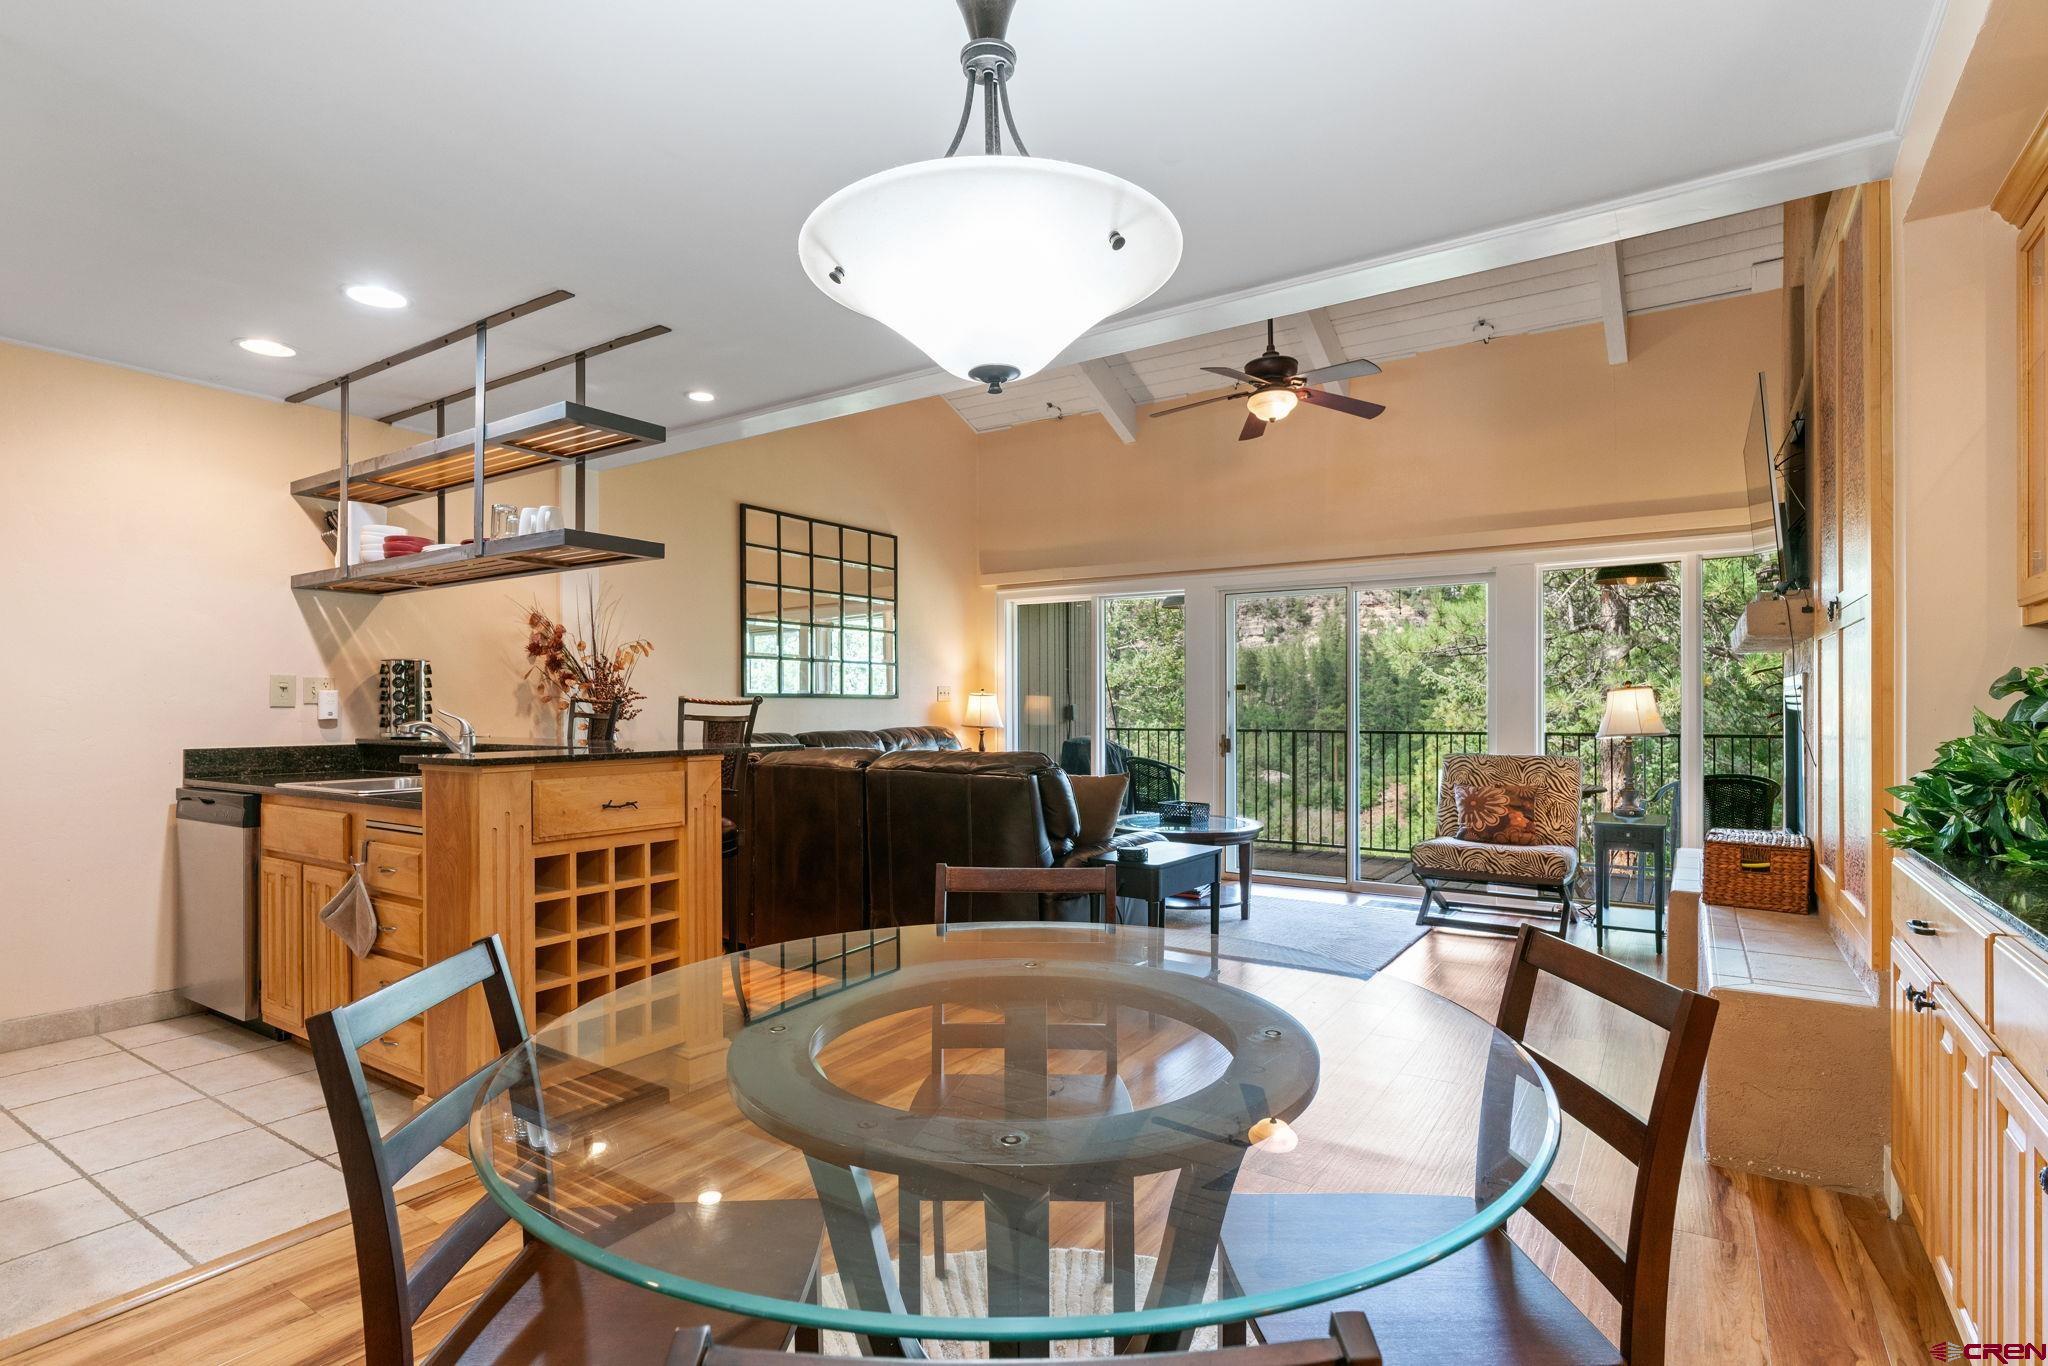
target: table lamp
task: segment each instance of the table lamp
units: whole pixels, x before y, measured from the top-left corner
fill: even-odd
[[[992,728],[1000,728],[1003,724],[996,696],[992,692],[984,691],[971,692],[967,701],[965,716],[965,725],[977,729],[977,751],[986,751],[986,730]]]
[[[1613,808],[1614,815],[1639,819],[1645,811],[1636,788],[1633,746],[1635,737],[1668,735],[1658,709],[1653,688],[1646,685],[1626,684],[1607,691],[1605,709],[1597,734],[1600,739],[1619,739],[1622,743],[1622,785]]]

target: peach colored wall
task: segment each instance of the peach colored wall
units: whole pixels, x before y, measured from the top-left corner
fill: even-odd
[[[976,584],[975,528],[970,502],[977,438],[942,400],[930,399],[604,472],[599,493],[606,529],[665,542],[664,560],[603,571],[602,583],[621,605],[623,626],[654,641],[657,652],[642,665],[635,682],[652,699],[627,734],[636,739],[673,736],[677,694],[730,695],[740,686],[738,628],[738,506],[745,502],[895,533],[899,538],[901,696],[872,700],[770,699],[760,713],[762,729],[871,728],[895,724],[958,725],[967,691],[994,684],[993,594]],[[940,685],[953,689],[950,702],[935,699]]]
[[[1369,423],[1320,411],[1299,411],[1254,443],[1238,443],[1242,406],[1227,403],[1167,418],[1140,417],[1141,439],[1125,446],[1097,416],[1033,423],[985,437],[978,448],[980,563],[985,580],[1008,583],[1137,572],[1300,563],[1472,547],[1496,547],[1728,529],[1741,524],[1743,441],[1757,372],[1782,373],[1781,296],[1773,292],[1633,317],[1626,364],[1609,365],[1598,324],[1451,348],[1388,363],[1382,376],[1352,382],[1352,394],[1386,404],[1389,412]]]
[[[13,583],[5,616],[12,726],[0,806],[6,853],[0,872],[7,949],[0,957],[0,1020],[89,1005],[170,988],[172,911],[171,808],[184,747],[343,742],[376,729],[375,661],[388,655],[424,655],[436,661],[436,699],[468,713],[484,731],[531,734],[506,588],[483,585],[370,601],[288,591],[289,575],[326,562],[316,523],[286,492],[291,479],[336,463],[335,416],[18,346],[0,345],[0,542]],[[345,693],[345,719],[322,726],[312,706],[268,707],[268,674],[329,675]],[[364,420],[354,427],[355,450],[373,452],[418,439]]]

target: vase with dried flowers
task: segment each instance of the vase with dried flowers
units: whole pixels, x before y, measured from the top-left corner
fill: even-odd
[[[582,619],[575,634],[534,604],[526,609],[528,679],[539,703],[569,717],[569,743],[575,745],[577,723],[583,723],[587,744],[600,748],[614,743],[618,725],[638,715],[644,695],[632,687],[631,679],[637,663],[653,651],[647,639],[622,640],[617,624],[618,604],[608,596],[601,598],[593,591],[584,598]]]

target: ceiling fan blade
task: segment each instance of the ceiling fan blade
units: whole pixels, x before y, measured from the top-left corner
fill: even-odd
[[[1156,418],[1220,402],[1247,397],[1244,393],[1229,393],[1208,398],[1176,407],[1155,412],[1149,415]]]
[[[1255,439],[1263,435],[1268,425],[1255,414],[1248,412],[1245,424],[1240,433],[1239,441]]]
[[[1300,378],[1312,384],[1343,381],[1351,378],[1375,375],[1381,373],[1381,367],[1369,360],[1359,359],[1304,372]]]
[[[1205,366],[1200,368],[1205,372],[1225,377],[1237,382],[1257,385],[1262,382],[1240,370],[1225,367]]]
[[[1298,396],[1302,402],[1329,408],[1362,418],[1370,419],[1378,416],[1386,410],[1383,405],[1311,388],[1300,391]]]

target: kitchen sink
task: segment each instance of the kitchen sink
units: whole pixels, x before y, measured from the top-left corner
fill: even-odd
[[[400,775],[365,775],[328,779],[285,782],[276,785],[281,789],[297,790],[339,796],[369,796],[407,794],[423,791],[423,781],[420,774]]]

